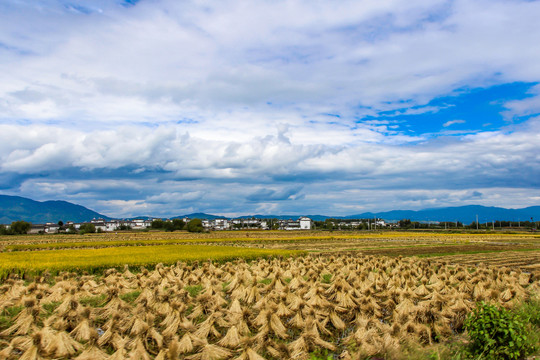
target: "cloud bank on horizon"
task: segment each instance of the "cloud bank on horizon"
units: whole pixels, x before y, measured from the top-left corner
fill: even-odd
[[[540,204],[540,46],[538,48],[540,1],[463,0],[359,1],[177,1],[172,0],[108,1],[7,1],[0,4],[0,192],[39,200],[60,199],[75,202],[111,216],[151,215],[169,216],[198,211],[228,215],[270,213],[347,215],[361,212],[477,204],[507,207],[522,207]]]

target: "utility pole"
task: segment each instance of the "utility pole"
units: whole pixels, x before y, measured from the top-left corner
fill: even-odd
[[[494,222],[492,219],[493,231],[495,230]]]
[[[478,219],[478,215],[476,215],[476,227],[477,231],[479,228]]]

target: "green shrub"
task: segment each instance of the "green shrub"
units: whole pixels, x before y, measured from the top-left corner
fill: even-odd
[[[203,289],[203,286],[201,285],[194,285],[192,286],[186,286],[185,289],[190,295],[193,298],[199,295],[199,293],[201,293]]]
[[[465,323],[465,327],[471,340],[469,351],[475,356],[484,357],[490,359],[520,359],[534,350],[527,338],[525,322],[518,316],[510,312],[505,309],[484,303],[480,303],[478,307],[468,316]]]
[[[101,294],[101,295],[85,297],[79,299],[80,304],[87,306],[94,307],[101,307],[105,305],[106,296],[105,294]]]
[[[127,302],[131,304],[133,304],[140,294],[142,292],[139,290],[134,290],[136,291],[129,292],[119,296],[122,300]]]
[[[331,354],[330,355],[326,349],[318,349],[311,353],[310,354],[309,360],[333,360],[333,356]]]
[[[323,273],[321,282],[328,284],[330,284],[332,280],[332,274],[324,274]]]
[[[533,326],[540,327],[540,296],[536,295],[538,296],[531,298],[527,301],[522,303],[512,311],[517,314],[520,318],[529,323]]]

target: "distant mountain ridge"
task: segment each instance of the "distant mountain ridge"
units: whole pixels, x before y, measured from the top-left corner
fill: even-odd
[[[190,213],[192,214],[187,214],[185,215],[172,217],[171,219],[182,219],[186,217],[190,219],[194,219],[195,218],[212,220],[217,219],[227,219],[227,217],[222,216],[203,213]]]
[[[410,210],[396,210],[384,212],[372,213],[370,212],[344,217],[348,219],[359,218],[371,218],[376,217],[388,220],[394,220],[409,219],[412,221],[444,221],[449,222],[458,221],[468,224],[475,221],[478,214],[478,221],[482,223],[499,220],[512,221],[530,221],[532,217],[536,221],[540,220],[540,206],[535,206],[519,209],[509,209],[497,207],[487,207],[479,205],[466,205],[468,206],[437,208],[424,209],[416,211]]]
[[[509,209],[497,207],[487,207],[479,205],[466,205],[468,206],[436,208],[417,210],[395,210],[383,212],[368,212],[346,216],[302,215],[317,221],[323,221],[329,218],[340,219],[363,219],[376,217],[389,221],[395,221],[408,218],[412,221],[457,221],[467,224],[475,222],[477,214],[479,222],[491,222],[492,220],[523,221],[531,220],[540,221],[540,206],[535,206],[519,209]],[[64,201],[35,201],[27,198],[16,196],[0,195],[0,224],[8,224],[14,221],[22,220],[34,223],[58,222],[58,220],[80,222],[89,221],[96,218],[102,218],[108,220],[113,218],[96,212],[79,205]],[[301,215],[264,215],[259,214],[235,217],[240,219],[257,218],[298,219]],[[193,213],[172,217],[172,219],[179,218],[223,219],[228,217],[203,213]],[[152,216],[145,216],[133,218],[148,218]]]
[[[0,195],[0,224],[8,224],[14,221],[22,220],[37,224],[41,224],[49,222],[56,223],[60,220],[66,222],[66,221],[81,222],[89,221],[95,218],[111,219],[103,215],[79,205],[64,201],[35,201],[27,198],[16,196]]]
[[[475,221],[478,214],[478,221],[482,223],[499,220],[512,221],[530,221],[532,216],[534,221],[540,221],[540,206],[535,206],[519,209],[509,209],[497,207],[489,207],[478,205],[468,205],[466,206],[454,207],[434,208],[419,210],[395,210],[383,212],[368,212],[345,216],[305,215],[315,221],[323,221],[329,218],[336,219],[368,219],[379,218],[388,221],[396,221],[404,219],[410,219],[411,221],[428,222],[428,221],[451,222],[457,221],[468,224]],[[252,216],[243,216],[239,218],[260,218],[297,219],[301,216],[295,215],[254,215]]]

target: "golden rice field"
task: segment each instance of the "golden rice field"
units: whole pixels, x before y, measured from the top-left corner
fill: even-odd
[[[314,352],[321,351],[341,360],[372,358],[402,359],[409,348],[439,345],[463,332],[463,320],[479,300],[509,307],[540,292],[540,237],[533,233],[520,234],[396,232],[256,232],[218,232],[203,234],[152,232],[133,232],[113,234],[7,236],[0,239],[0,359],[112,359],[160,360],[164,359],[211,360],[309,359]]]
[[[57,272],[62,270],[71,271],[82,271],[93,272],[113,267],[134,266],[150,266],[160,263],[170,264],[179,261],[190,261],[210,259],[220,261],[239,258],[252,259],[265,256],[288,256],[301,253],[297,251],[248,248],[240,248],[220,246],[188,245],[181,246],[169,245],[161,246],[127,247],[114,247],[95,249],[80,249],[58,250],[15,252],[0,253],[0,278],[5,278],[12,274],[39,274],[47,270]]]

